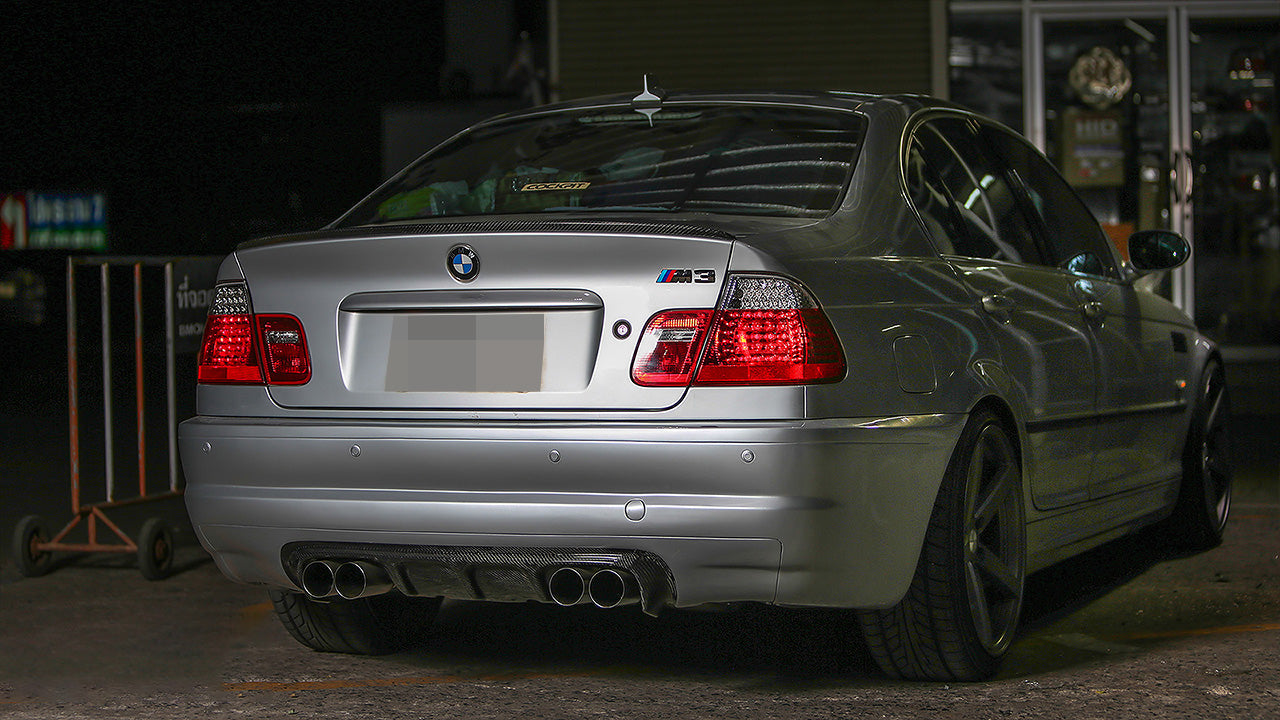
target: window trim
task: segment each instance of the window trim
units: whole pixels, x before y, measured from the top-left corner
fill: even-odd
[[[1113,244],[1107,240],[1102,247],[1107,256],[1100,259],[1107,265],[1108,275],[1081,274],[1048,262],[1054,257],[1048,239],[1048,231],[1039,215],[1032,211],[1033,206],[1027,187],[1020,174],[993,146],[983,129],[1004,133],[1033,151],[1061,178],[1060,173],[1046,157],[1020,134],[999,122],[964,109],[931,107],[915,112],[904,124],[899,147],[899,177],[900,189],[922,232],[940,258],[955,258],[1058,271],[1068,276],[1094,278],[1123,284],[1131,282]],[[908,189],[907,164],[909,153],[918,133],[932,122],[947,118],[961,121],[981,145],[981,152],[993,162],[1013,192],[1018,210],[1031,232],[1034,245],[1044,262],[1018,262],[943,252]],[[973,170],[942,133],[929,128],[946,144],[972,177]],[[953,206],[949,210],[954,213],[956,200],[944,183],[939,185]],[[1089,212],[1077,193],[1064,179],[1063,183],[1085,210]],[[936,169],[926,162],[927,171],[936,177]],[[1099,238],[1106,239],[1099,226]],[[962,222],[962,232],[968,233]],[[1097,223],[1090,211],[1089,216]]]

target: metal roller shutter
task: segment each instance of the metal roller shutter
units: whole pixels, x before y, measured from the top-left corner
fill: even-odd
[[[656,77],[669,89],[834,89],[879,92],[929,92],[931,88],[931,0],[760,1],[745,0],[556,0],[552,5],[554,39],[558,44],[558,95],[561,100],[638,88],[644,72]]]

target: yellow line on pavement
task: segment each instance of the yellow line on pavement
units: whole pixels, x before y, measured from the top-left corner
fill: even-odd
[[[416,677],[382,678],[286,682],[264,681],[229,683],[223,683],[224,691],[268,691],[275,692],[385,687],[417,686],[443,684],[497,682],[590,676],[597,672],[580,672],[578,673],[541,673],[511,674],[467,677],[458,676]]]
[[[240,609],[240,615],[245,618],[255,618],[264,616],[270,613],[273,609],[272,603],[268,602],[264,602],[258,604],[247,606]]]
[[[1143,633],[1133,633],[1107,636],[1110,640],[1131,640],[1160,639],[1182,637],[1246,633],[1280,631],[1280,623],[1261,623],[1255,624],[1207,628],[1175,630]]]

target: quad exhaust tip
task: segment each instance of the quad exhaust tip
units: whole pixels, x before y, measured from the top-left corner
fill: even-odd
[[[558,569],[548,577],[547,589],[551,600],[564,607],[590,603],[604,609],[639,603],[641,587],[633,574],[625,570],[613,568],[596,569],[567,566]],[[321,600],[337,597],[347,601],[388,593],[394,585],[385,569],[376,564],[363,561],[314,560],[303,567],[301,579],[302,590],[312,599]]]
[[[637,603],[640,599],[640,585],[631,572],[610,568],[596,570],[565,566],[556,570],[548,579],[548,592],[552,600],[563,607],[591,603],[602,609],[612,608]]]
[[[596,573],[591,577],[588,588],[588,593],[592,603],[601,608],[607,609],[637,603],[640,598],[640,590],[639,585],[634,576],[627,571],[612,569],[605,569]]]
[[[303,569],[301,579],[302,588],[307,595],[314,599],[324,599],[336,595],[335,580],[335,574],[339,564],[335,562],[326,560],[319,560],[308,563]]]
[[[360,561],[345,562],[334,572],[334,583],[337,594],[344,599],[350,600],[383,594],[391,590],[393,586],[388,574],[380,566]]]
[[[309,563],[304,567],[301,578],[303,591],[312,599],[325,599],[337,596],[346,600],[351,600],[383,594],[391,590],[393,585],[387,572],[377,565],[361,561],[353,561],[341,562],[329,560],[317,560]]]
[[[548,592],[553,601],[562,606],[571,606],[591,602],[587,588],[594,571],[571,567],[563,567],[556,570],[550,577],[548,581]]]

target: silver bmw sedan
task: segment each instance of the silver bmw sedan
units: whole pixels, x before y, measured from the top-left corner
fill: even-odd
[[[383,654],[420,640],[443,598],[660,608],[746,602],[851,609],[878,664],[892,677],[963,681],[991,676],[1014,637],[1028,573],[1158,521],[1193,548],[1219,543],[1230,505],[1226,393],[1218,349],[1144,279],[1186,262],[1189,245],[1173,232],[1145,231],[1114,244],[1045,157],[1009,129],[953,105],[920,97],[830,93],[668,94],[646,91],[536,108],[477,124],[422,157],[319,232],[261,239],[238,246],[221,267],[198,362],[198,415],[180,427],[189,511],[200,540],[229,579],[267,586],[282,623],[301,644],[323,651]]]

